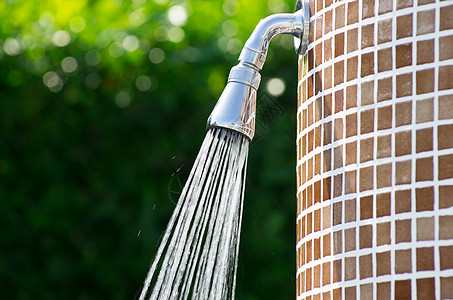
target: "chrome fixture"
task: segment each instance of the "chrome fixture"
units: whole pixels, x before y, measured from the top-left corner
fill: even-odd
[[[270,41],[275,36],[281,34],[291,34],[295,36],[295,43],[296,53],[304,55],[308,47],[309,17],[308,1],[298,1],[296,8],[296,12],[292,14],[278,14],[267,17],[259,22],[252,34],[245,44],[243,49],[239,57],[239,64],[235,66],[231,69],[227,84],[209,118],[207,122],[207,128],[214,127],[222,127],[237,131],[245,135],[250,139],[253,139],[255,127],[256,95],[261,77],[259,72],[262,68],[266,58]]]

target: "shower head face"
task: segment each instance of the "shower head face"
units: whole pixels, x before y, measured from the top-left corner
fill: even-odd
[[[207,127],[221,127],[240,132],[251,140],[253,139],[255,128],[256,100],[256,91],[252,86],[237,82],[229,82],[225,88],[207,122]]]

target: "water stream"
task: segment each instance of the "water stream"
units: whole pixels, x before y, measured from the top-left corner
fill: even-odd
[[[249,140],[239,133],[224,129],[212,128],[209,129],[167,228],[153,263],[150,268],[140,295],[140,299],[216,299],[234,299],[243,201],[244,196]]]

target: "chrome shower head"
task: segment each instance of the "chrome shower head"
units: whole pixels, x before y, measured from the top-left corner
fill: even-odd
[[[239,64],[231,69],[227,84],[209,118],[207,122],[207,128],[214,127],[221,127],[237,131],[247,136],[250,140],[253,139],[255,128],[256,96],[261,77],[259,73],[265,61],[270,41],[276,35],[285,33],[294,35],[296,51],[299,55],[305,53],[308,43],[309,17],[308,2],[304,2],[298,1],[297,10],[294,14],[280,14],[272,15],[260,21],[250,37],[245,44],[239,58]]]

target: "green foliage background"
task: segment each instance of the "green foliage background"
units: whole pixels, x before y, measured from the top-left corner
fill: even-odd
[[[0,299],[133,299],[139,291],[181,188],[179,183],[189,171],[205,134],[205,122],[224,86],[230,68],[235,65],[240,49],[260,19],[272,13],[293,12],[294,1],[275,0],[263,1],[229,0],[222,1],[120,0],[7,0],[0,3],[0,172]],[[237,291],[238,299],[292,299],[295,295],[295,157],[297,58],[292,48],[292,38],[287,36],[274,38],[263,74],[259,94],[279,102],[284,116],[258,116],[258,138],[251,144],[242,231]],[[286,85],[285,93],[277,97],[271,96],[266,89],[267,82],[274,77],[281,78]],[[170,21],[169,10],[175,6],[181,6],[187,14],[186,22]]]

